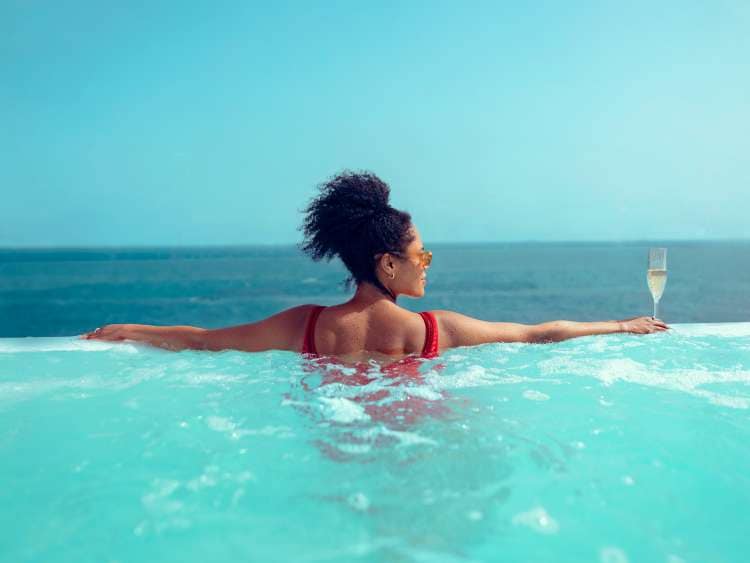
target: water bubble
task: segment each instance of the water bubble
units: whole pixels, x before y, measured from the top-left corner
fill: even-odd
[[[207,424],[209,428],[215,431],[222,432],[229,432],[234,431],[237,426],[231,419],[217,416],[209,416],[207,419]]]
[[[368,510],[370,506],[370,502],[367,496],[360,492],[351,494],[347,499],[347,503],[356,510],[363,512]]]
[[[624,551],[618,547],[612,546],[606,546],[600,550],[600,563],[628,563],[628,559]]]
[[[524,525],[538,532],[546,534],[556,534],[559,530],[559,524],[548,514],[544,508],[540,507],[535,507],[528,511],[517,514],[513,517],[512,522],[515,525]]]
[[[523,397],[529,400],[542,401],[549,400],[550,396],[544,393],[538,391],[532,390],[527,390],[523,392]]]
[[[134,529],[133,531],[134,535],[139,536],[143,536],[146,531],[147,526],[147,522],[145,521],[141,521]]]
[[[240,473],[239,473],[236,478],[238,482],[242,483],[250,480],[255,481],[257,480],[256,476],[250,471],[244,471]]]

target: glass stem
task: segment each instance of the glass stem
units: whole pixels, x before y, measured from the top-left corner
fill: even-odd
[[[654,300],[653,314],[653,318],[655,319],[658,318],[658,305],[659,301],[658,300]]]

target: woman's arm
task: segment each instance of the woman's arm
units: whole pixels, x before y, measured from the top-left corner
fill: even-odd
[[[468,346],[496,342],[521,342],[534,343],[555,342],[582,336],[626,332],[643,334],[663,331],[669,328],[663,321],[649,317],[638,317],[617,321],[579,322],[560,320],[534,325],[484,321],[450,311],[434,311],[439,323],[440,348],[448,348],[460,346]]]
[[[108,341],[122,341],[126,340],[146,343],[154,346],[176,351],[186,349],[203,349],[205,337],[209,330],[190,326],[159,326],[135,324],[111,324],[82,335],[81,338]]]
[[[561,320],[535,325],[535,336],[537,342],[554,342],[582,336],[623,332],[642,334],[665,331],[669,328],[662,320],[645,316],[616,321],[580,322]]]
[[[120,341],[127,340],[145,343],[174,351],[187,349],[214,350],[234,349],[243,351],[286,350],[297,351],[306,319],[312,305],[303,305],[288,309],[258,322],[212,330],[189,326],[159,326],[132,324],[112,324],[82,335],[80,338],[110,341]]]

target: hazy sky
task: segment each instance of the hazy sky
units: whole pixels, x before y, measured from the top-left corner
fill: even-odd
[[[605,2],[332,2],[37,2],[6,0],[0,3],[0,245],[92,245],[293,243],[299,241],[300,210],[315,193],[317,184],[343,168],[372,170],[392,186],[392,205],[411,212],[425,241],[596,240],[750,237],[750,5],[747,1]]]

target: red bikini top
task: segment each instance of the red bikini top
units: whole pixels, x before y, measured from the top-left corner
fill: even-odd
[[[426,327],[426,334],[424,346],[420,357],[425,358],[433,358],[437,356],[439,346],[437,321],[433,313],[429,312],[420,312]],[[314,342],[314,331],[316,322],[324,306],[314,306],[308,318],[302,352],[304,354],[318,354]]]

